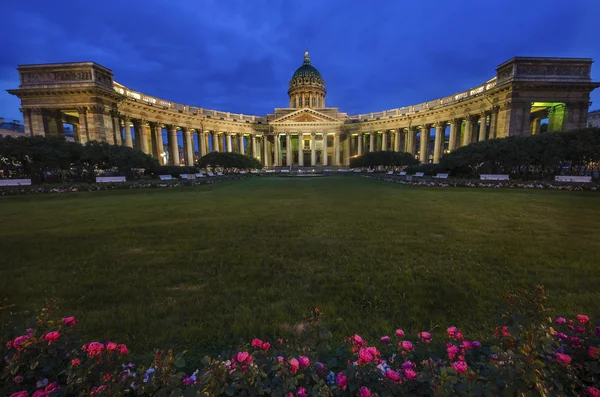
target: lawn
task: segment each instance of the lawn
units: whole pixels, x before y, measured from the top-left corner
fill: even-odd
[[[433,188],[403,186],[352,176],[314,179],[256,177],[214,185],[172,189],[150,189],[0,198],[0,215],[4,226],[0,234],[0,294],[22,309],[38,309],[46,298],[59,297],[63,314],[74,314],[79,318],[86,338],[124,342],[137,351],[174,347],[208,351],[255,337],[272,337],[282,334],[282,327],[299,322],[303,314],[318,306],[338,341],[356,331],[367,337],[377,337],[401,327],[414,332],[421,330],[441,331],[453,324],[482,339],[490,329],[504,292],[510,288],[545,284],[554,312],[570,316],[581,312],[600,318],[600,195],[594,193],[506,189]]]

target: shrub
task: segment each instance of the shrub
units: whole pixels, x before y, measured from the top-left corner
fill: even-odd
[[[161,175],[171,175],[174,177],[178,177],[182,174],[194,174],[199,172],[199,168],[195,166],[159,166],[154,174]]]
[[[428,176],[434,176],[439,173],[443,173],[448,172],[446,168],[438,164],[420,164],[420,165],[408,167],[404,170],[409,174],[413,174],[418,172],[422,172]]]
[[[356,334],[346,338],[346,348],[333,350],[330,346],[331,335],[323,325],[321,313],[316,309],[305,319],[297,338],[290,342],[286,340],[266,341],[255,339],[240,348],[215,358],[204,357],[201,368],[192,372],[182,372],[186,365],[183,355],[158,351],[152,363],[145,367],[131,363],[126,345],[112,341],[81,342],[77,333],[77,319],[70,317],[59,319],[53,301],[43,309],[28,329],[16,333],[11,318],[1,324],[5,334],[0,350],[4,359],[0,367],[0,393],[13,396],[116,395],[211,396],[302,396],[483,395],[598,395],[600,378],[600,327],[593,327],[588,317],[581,314],[572,319],[548,319],[543,288],[539,287],[532,291],[509,292],[506,297],[507,308],[499,318],[495,334],[485,343],[468,339],[455,325],[447,328],[445,338],[438,342],[426,330],[411,335],[400,328],[372,343]]]
[[[419,164],[419,161],[414,158],[414,156],[409,153],[389,151],[378,151],[374,152],[368,152],[350,160],[350,167],[355,168],[377,168],[381,167],[385,169],[396,168],[402,168]]]
[[[262,163],[258,160],[250,156],[232,152],[211,152],[202,157],[198,160],[197,165],[202,168],[206,168],[208,167],[213,168],[217,167],[222,168],[227,171],[230,170],[235,170],[262,169],[263,167]]]
[[[0,168],[5,176],[14,177],[27,177],[36,182],[64,180],[93,180],[96,175],[104,173],[123,175],[132,178],[137,177],[140,169],[148,173],[153,172],[158,165],[157,161],[150,156],[136,149],[122,146],[110,145],[104,142],[91,141],[83,145],[73,142],[66,141],[63,137],[51,137],[35,136],[31,137],[0,137]]]
[[[509,174],[514,179],[539,179],[552,178],[556,175],[564,174],[569,175],[590,175],[593,171],[597,171],[600,163],[600,128],[587,128],[563,133],[551,133],[522,137],[511,137],[478,142],[462,147],[447,155],[443,156],[440,162],[440,166],[449,171],[455,176],[476,177],[482,173]]]

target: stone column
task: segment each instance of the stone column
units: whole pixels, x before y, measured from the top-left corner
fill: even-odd
[[[420,153],[419,158],[422,164],[427,164],[429,159],[428,156],[428,152],[430,137],[430,127],[427,125],[419,127],[421,128],[420,147]]]
[[[141,151],[147,154],[151,155],[151,151],[150,151],[148,139],[149,139],[148,128],[148,122],[144,120],[139,120],[139,129],[140,143],[140,147]]]
[[[442,155],[443,151],[443,147],[445,131],[445,122],[439,122],[435,124],[435,135],[434,146],[433,163],[438,164]]]
[[[116,111],[112,111],[111,114],[112,128],[114,132],[114,144],[117,145],[121,146],[122,144],[122,138],[118,113]]]
[[[465,128],[462,145],[460,146],[465,146],[471,143],[472,139],[473,122],[475,120],[473,115],[467,115],[465,118]]]
[[[539,118],[534,118],[531,122],[531,135],[537,135],[540,133],[541,123],[541,119]]]
[[[327,137],[327,133],[323,133],[323,145],[322,164],[323,166],[327,166],[328,164],[328,156]]]
[[[340,166],[340,133],[336,132],[334,136],[334,155],[332,159],[334,163],[333,165],[338,166]]]
[[[493,106],[492,110],[490,114],[489,136],[489,139],[494,139],[496,138],[496,134],[498,121],[498,116],[499,106]]]
[[[299,133],[298,136],[299,145],[298,154],[298,165],[300,166],[304,166],[304,162],[303,157],[304,159],[303,146],[303,133]]]
[[[270,158],[271,158],[269,150],[267,135],[263,134],[261,140],[261,141],[263,145],[263,166],[268,167],[270,163]]]
[[[274,166],[279,166],[281,165],[280,152],[280,139],[279,134],[277,131],[274,135],[274,150],[273,148],[274,156]]]
[[[342,165],[348,166],[350,161],[351,149],[351,144],[350,146],[352,136],[350,134],[346,134],[344,142],[344,149],[343,151],[344,153]]]
[[[170,165],[179,166],[180,164],[179,155],[179,151],[177,135],[177,126],[173,125],[168,126],[168,145],[169,149]]]
[[[226,152],[232,152],[232,143],[231,134],[230,132],[226,132]]]
[[[162,124],[160,123],[155,123],[154,128],[154,130],[158,154],[159,161],[161,165],[164,165],[165,163],[166,158],[164,148],[163,136],[162,129]]]
[[[185,163],[188,167],[194,165],[194,155],[193,144],[192,133],[191,128],[187,127],[183,129],[184,137],[184,143]]]
[[[31,136],[46,136],[47,132],[43,116],[43,110],[40,108],[32,108],[30,112],[30,128]],[[83,116],[81,110],[79,110],[79,114],[80,126],[81,133],[87,141],[87,124],[81,124],[82,122],[86,123],[86,108],[78,108],[83,110]]]
[[[457,133],[460,129],[461,120],[455,118],[450,120],[450,129],[449,144],[449,148],[448,148],[450,152],[456,150],[457,145]]]
[[[315,132],[311,132],[311,166],[315,166],[316,164],[316,149],[315,140],[316,134]]]
[[[218,132],[216,131],[212,131],[212,152],[218,152],[219,150],[219,139]]]
[[[481,114],[480,119],[480,123],[478,141],[485,141],[487,137],[487,112],[486,114],[485,112]]]
[[[376,143],[376,132],[370,131],[372,132],[369,132],[370,145],[369,146],[369,152],[373,152],[376,151],[376,147],[375,149]]]
[[[199,157],[202,157],[207,154],[206,147],[206,134],[204,130],[197,130],[198,140]]]
[[[394,143],[394,151],[396,152],[400,152],[401,150],[401,138],[400,129],[396,129],[394,132],[394,138],[395,136]]]
[[[252,134],[251,143],[252,141],[252,155],[253,157],[258,159],[259,157],[259,152],[257,149],[257,139],[256,135]]]
[[[358,138],[357,151],[357,155],[360,156],[362,155],[363,149],[363,139],[364,137],[362,132],[359,132],[357,138]]]
[[[87,124],[88,124],[87,117],[87,110],[85,107],[81,107],[76,110],[78,110],[79,120],[78,143],[85,144],[89,140]],[[32,110],[32,127],[34,127],[35,123],[33,118],[35,114]],[[34,129],[33,131],[34,135],[38,135]],[[42,125],[43,127],[43,122]]]
[[[382,151],[387,151],[388,149],[388,137],[387,130],[383,130],[382,133]]]
[[[245,155],[244,137],[244,134],[242,133],[240,133],[238,138],[239,144],[239,153]]]
[[[291,134],[290,132],[286,132],[286,166],[289,166],[293,164],[293,155],[291,147]]]

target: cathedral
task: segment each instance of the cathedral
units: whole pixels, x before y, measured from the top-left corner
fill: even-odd
[[[161,164],[193,165],[198,157],[213,151],[236,152],[255,157],[267,167],[290,166],[301,167],[310,166],[347,167],[351,158],[367,152],[386,150],[409,152],[423,163],[437,163],[443,155],[473,142],[519,135],[540,134],[542,120],[547,120],[547,133],[585,127],[590,103],[590,94],[600,83],[591,81],[591,58],[561,58],[515,57],[499,65],[488,80],[477,86],[426,102],[400,107],[391,103],[389,109],[366,114],[350,115],[326,105],[326,83],[319,70],[312,65],[309,53],[305,52],[300,66],[291,77],[288,90],[289,107],[274,109],[273,113],[265,115],[248,115],[181,104],[137,91],[115,80],[111,70],[94,62],[19,65],[20,87],[7,92],[20,97],[26,135],[64,135],[65,124],[71,125],[77,142],[84,143],[93,140],[134,147],[158,159]],[[181,151],[179,141],[184,143]]]

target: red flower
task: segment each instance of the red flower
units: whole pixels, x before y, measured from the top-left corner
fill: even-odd
[[[75,318],[76,317],[70,316],[72,317],[67,317],[62,319],[62,321],[65,325],[70,326],[75,326],[77,322]]]
[[[80,364],[80,360],[78,359],[74,359],[71,361],[71,365],[74,366],[79,366]]]
[[[589,317],[587,315],[579,314],[576,316],[579,321],[581,324],[585,324],[589,322]]]

